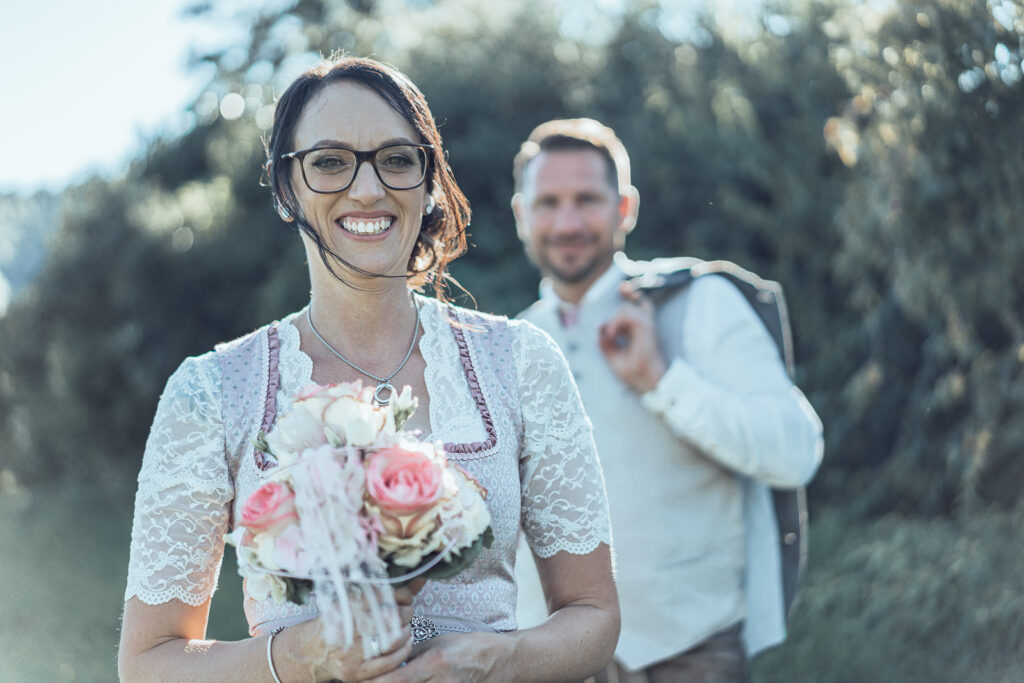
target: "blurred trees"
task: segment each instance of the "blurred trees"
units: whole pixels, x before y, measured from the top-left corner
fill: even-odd
[[[836,224],[843,243],[835,259],[866,344],[861,366],[847,385],[843,410],[833,415],[834,437],[857,447],[833,451],[843,467],[859,467],[861,454],[873,451],[884,466],[874,473],[867,504],[877,512],[894,507],[933,514],[993,501],[1007,506],[1019,500],[1016,483],[1024,473],[1024,421],[1024,270],[1024,243],[1020,218],[1024,213],[1024,141],[1019,128],[1024,116],[1024,86],[1021,81],[1024,12],[1019,2],[906,2],[877,24],[856,20],[857,7],[843,9],[824,27],[836,42],[830,53],[855,95],[824,130],[830,143],[853,171]]]
[[[611,124],[628,144],[643,202],[641,221],[628,246],[635,256],[684,253],[733,259],[785,284],[794,314],[802,383],[826,419],[830,456],[815,495],[831,499],[853,480],[870,482],[858,508],[865,515],[897,507],[933,514],[984,501],[1011,503],[1024,429],[1011,418],[1020,407],[1024,295],[1019,230],[1022,142],[1015,129],[1021,109],[1021,11],[1018,3],[910,2],[889,8],[842,1],[769,3],[754,17],[682,14],[670,4],[636,1],[614,18],[568,4],[507,3],[500,10],[465,0],[349,3],[301,0],[288,10],[259,8],[251,16],[220,17],[218,4],[196,7],[200,16],[252,26],[244,41],[196,58],[216,66],[213,81],[192,107],[193,128],[178,139],[157,140],[122,181],[88,183],[66,192],[64,217],[46,270],[0,325],[4,466],[29,479],[66,467],[94,467],[76,455],[94,446],[134,470],[158,388],[179,359],[302,305],[308,287],[298,240],[269,210],[269,194],[261,185],[262,133],[269,125],[273,98],[296,72],[336,47],[398,63],[425,91],[440,123],[457,176],[473,203],[472,250],[453,270],[485,309],[513,314],[533,298],[536,279],[512,227],[510,159],[533,125],[549,117],[591,115]]]

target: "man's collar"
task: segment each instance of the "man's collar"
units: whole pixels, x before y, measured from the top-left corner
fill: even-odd
[[[560,309],[583,307],[607,295],[609,291],[618,285],[625,275],[618,263],[618,254],[616,259],[597,280],[592,283],[585,293],[578,306],[562,300],[555,291],[551,278],[546,277],[541,280],[539,288],[540,299]]]

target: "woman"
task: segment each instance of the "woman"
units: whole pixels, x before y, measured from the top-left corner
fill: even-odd
[[[600,669],[611,657],[618,631],[618,607],[610,570],[607,506],[589,427],[563,357],[548,338],[528,324],[469,312],[411,291],[431,279],[442,284],[448,263],[464,251],[469,208],[448,167],[438,132],[422,94],[400,72],[371,60],[346,58],[327,62],[299,77],[280,98],[268,147],[267,173],[280,216],[299,227],[308,256],[312,295],[308,308],[210,353],[186,360],[168,381],[151,431],[139,480],[119,664],[121,678],[267,681],[578,680]],[[379,656],[364,659],[361,641],[348,648],[327,645],[314,610],[245,595],[251,638],[236,642],[204,641],[209,604],[232,514],[263,479],[269,464],[256,457],[249,442],[305,384],[360,380],[376,382],[386,399],[389,385],[410,385],[421,404],[408,426],[443,441],[449,458],[472,472],[489,491],[487,502],[496,539],[471,567],[453,579],[428,582],[415,597],[403,590],[396,596],[427,621],[418,636],[432,635],[431,625],[454,617],[471,632],[438,635],[411,647],[409,628],[397,643],[372,643]],[[552,616],[537,628],[515,631],[514,552],[521,525],[534,552]]]

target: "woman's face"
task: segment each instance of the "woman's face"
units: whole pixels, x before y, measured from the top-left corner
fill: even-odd
[[[290,176],[296,197],[307,220],[328,247],[347,262],[373,274],[405,275],[409,258],[417,240],[426,196],[426,182],[412,189],[394,190],[383,185],[369,162],[364,160],[347,190],[331,194],[321,194],[311,191],[304,181],[300,162],[292,158]],[[345,80],[328,84],[307,103],[295,129],[294,150],[303,150],[315,147],[335,146],[364,151],[377,149],[383,146],[422,142],[416,130],[378,94],[365,86]],[[321,263],[320,258],[310,258],[310,263]]]

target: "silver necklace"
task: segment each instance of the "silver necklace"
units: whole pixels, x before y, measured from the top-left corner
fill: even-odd
[[[416,320],[411,344],[404,358],[395,370],[385,377],[380,377],[365,370],[346,358],[324,339],[317,330],[312,321],[310,311],[311,307],[307,307],[307,321],[313,333],[325,347],[346,364],[357,371],[375,380],[378,384],[374,392],[374,399],[380,407],[389,405],[396,389],[389,381],[402,370],[408,361],[415,346],[418,335],[420,316],[419,306],[414,304],[416,315]],[[386,395],[380,395],[386,391]]]

